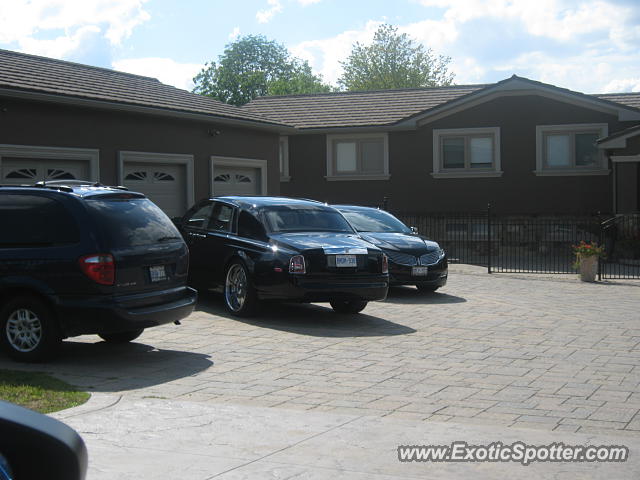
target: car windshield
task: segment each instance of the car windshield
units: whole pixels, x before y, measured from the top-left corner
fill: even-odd
[[[400,221],[392,215],[382,210],[370,209],[372,210],[341,210],[344,215],[357,231],[362,232],[388,232],[411,233],[410,229]]]
[[[350,225],[339,212],[330,210],[326,208],[317,208],[306,206],[285,205],[266,208],[263,213],[269,228],[273,232],[329,232],[354,233]]]
[[[124,196],[106,198],[88,199],[86,203],[87,207],[96,217],[104,235],[107,239],[111,248],[126,248],[165,242],[180,241],[181,235],[171,221],[156,205],[146,198],[129,198]]]

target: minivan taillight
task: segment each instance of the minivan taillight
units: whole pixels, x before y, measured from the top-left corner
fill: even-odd
[[[289,273],[293,273],[304,274],[306,273],[306,268],[304,258],[302,255],[296,255],[291,257],[289,267]]]
[[[382,272],[383,274],[387,274],[389,272],[388,265],[388,258],[386,254],[383,254],[382,261]]]
[[[83,256],[79,260],[79,264],[84,274],[89,278],[95,282],[102,285],[113,285],[115,281],[115,264],[113,256],[110,254],[95,254]]]

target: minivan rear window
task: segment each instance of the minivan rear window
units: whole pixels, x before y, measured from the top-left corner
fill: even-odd
[[[86,205],[95,218],[109,244],[109,248],[127,248],[167,242],[181,241],[181,235],[166,214],[147,198],[110,197],[112,198],[91,198],[86,201]]]

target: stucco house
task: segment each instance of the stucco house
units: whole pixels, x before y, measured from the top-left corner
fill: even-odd
[[[640,123],[640,93],[588,95],[515,76],[494,84],[366,92],[352,92],[258,98],[241,109],[163,84],[156,79],[0,49],[0,184],[18,184],[44,180],[79,178],[126,186],[145,193],[171,216],[180,215],[197,200],[210,195],[243,194],[299,196],[332,202],[380,205],[386,199],[392,210],[419,213],[482,210],[489,201],[498,213],[573,214],[637,211],[639,207]]]
[[[180,215],[198,199],[214,193],[279,194],[278,153],[280,136],[292,129],[275,120],[161,83],[156,79],[41,57],[0,50],[0,184],[24,184],[42,180],[83,179],[127,186],[134,190],[144,192],[171,216]]]
[[[295,132],[282,137],[280,162],[281,194],[310,197],[334,203],[382,204],[385,198],[394,211],[423,213],[436,212],[466,212],[484,209],[489,202],[497,213],[518,214],[580,214],[638,210],[638,166],[640,162],[640,94],[588,95],[520,77],[514,76],[494,84],[396,90],[267,97],[257,98],[242,110],[295,126]]]

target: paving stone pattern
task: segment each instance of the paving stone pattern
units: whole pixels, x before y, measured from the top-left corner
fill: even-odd
[[[134,345],[108,346],[91,335],[66,341],[61,357],[49,365],[24,366],[0,357],[0,366],[47,371],[91,391],[117,393],[135,398],[161,398],[409,419],[418,422],[439,421],[521,427],[554,431],[640,435],[640,281],[582,284],[573,276],[522,276],[484,273],[480,268],[455,265],[451,269],[449,284],[437,293],[424,295],[409,287],[393,289],[385,302],[370,303],[360,316],[337,315],[326,305],[264,305],[260,316],[248,320],[225,315],[220,295],[203,295],[196,312],[179,326],[170,325],[148,330]]]

